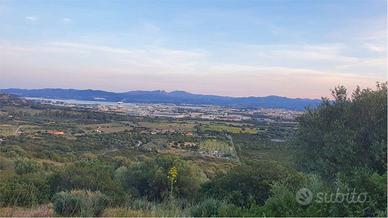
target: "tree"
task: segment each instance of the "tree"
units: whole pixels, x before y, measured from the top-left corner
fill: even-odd
[[[334,100],[323,99],[322,104],[313,109],[309,109],[298,119],[299,123],[298,131],[296,139],[296,144],[299,148],[299,152],[297,158],[298,166],[305,171],[316,173],[329,180],[334,179],[336,173],[348,171],[355,167],[359,167],[368,168],[381,174],[386,171],[387,115],[387,83],[378,84],[376,90],[357,88],[349,99],[345,87],[341,86],[334,89],[332,93]]]

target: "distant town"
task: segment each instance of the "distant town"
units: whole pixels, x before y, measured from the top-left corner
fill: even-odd
[[[95,101],[63,100],[35,98],[28,98],[31,100],[37,101],[41,103],[46,104],[68,107],[79,107],[92,108],[104,112],[108,112],[123,113],[134,116],[156,118],[161,118],[161,117],[177,119],[192,119],[224,121],[258,121],[267,123],[282,122],[295,122],[295,118],[302,114],[303,112],[299,111],[275,108],[243,109],[211,105],[193,105],[159,104],[143,103],[103,102]]]

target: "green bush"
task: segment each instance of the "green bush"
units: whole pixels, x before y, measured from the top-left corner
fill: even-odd
[[[383,215],[386,216],[387,212],[387,173],[381,175],[369,169],[363,168],[353,168],[350,172],[338,174],[334,185],[342,190],[357,191],[358,194],[362,192],[367,193],[368,200],[362,204],[353,204],[350,206],[344,205],[339,205],[336,209],[341,212],[346,216],[379,216]]]
[[[362,90],[358,88],[353,92],[351,98],[348,97],[346,88],[342,86],[335,88],[332,93],[335,100],[323,99],[323,103],[316,108],[307,110],[303,115],[298,118],[299,122],[295,145],[298,149],[297,162],[299,167],[303,170],[310,173],[321,175],[324,179],[333,181],[337,173],[345,173],[355,167],[365,167],[377,172],[381,175],[387,171],[387,160],[386,156],[387,150],[387,83],[378,84],[376,90],[366,89]]]
[[[0,156],[0,171],[9,170],[13,170],[14,168],[14,162],[12,160],[2,156]]]
[[[201,191],[203,195],[209,198],[213,198],[226,201],[240,207],[248,207],[252,204],[262,205],[270,195],[271,184],[273,184],[278,181],[284,181],[291,184],[301,181],[303,177],[295,171],[271,162],[260,162],[256,163],[245,164],[231,169],[228,173],[219,175],[212,180],[203,185]]]
[[[100,191],[109,196],[111,203],[116,204],[124,204],[126,196],[122,186],[118,181],[114,180],[114,170],[112,166],[98,160],[83,160],[81,161],[77,161],[67,166],[64,170],[59,172],[55,182],[56,182],[56,192],[61,191],[67,191],[77,189],[82,189],[94,191]]]
[[[195,217],[211,217],[218,216],[220,208],[222,207],[224,203],[222,201],[210,198],[203,201],[198,204],[193,206],[191,209],[191,215]]]
[[[49,175],[46,175],[42,173],[35,173],[33,174],[28,174],[18,175],[12,174],[7,176],[3,175],[0,179],[0,206],[31,206],[48,202],[52,194],[49,187],[50,187],[48,179]]]
[[[138,163],[131,166],[127,170],[122,169],[116,174],[116,178],[120,180],[124,187],[135,196],[140,197],[144,197],[152,201],[160,201],[166,199],[169,195],[170,188],[171,186],[168,179],[168,171],[173,167],[177,167],[177,177],[173,189],[173,193],[174,197],[181,198],[193,199],[198,192],[205,176],[195,165],[191,165],[177,158],[169,157],[158,157],[158,158]],[[123,170],[125,172],[119,172]]]
[[[145,199],[135,199],[129,203],[131,204],[129,205],[131,209],[138,210],[151,210],[151,209],[154,205],[155,203],[149,201]]]
[[[15,172],[19,175],[30,173],[33,173],[38,171],[39,169],[39,164],[34,161],[27,159],[16,159],[14,165],[15,163]]]
[[[5,181],[1,181],[0,188],[0,206],[31,206],[35,204],[37,204],[37,189],[33,186],[31,186],[27,183],[19,181],[21,180],[15,179],[10,179]]]
[[[386,175],[380,176],[376,173],[372,173],[370,170],[357,168],[347,175],[337,175],[335,183],[328,183],[317,176],[309,176],[306,181],[296,186],[292,186],[282,183],[277,183],[271,186],[271,197],[266,201],[264,206],[260,206],[256,205],[244,211],[243,216],[268,216],[272,217],[285,216],[304,216],[315,217],[319,216],[338,217],[359,217],[368,216],[366,217],[381,216],[386,217]],[[348,202],[345,198],[343,202],[336,202],[332,200],[335,196],[335,193],[350,193],[354,191],[357,195],[361,193],[367,193],[367,201],[363,202]],[[299,204],[296,200],[296,192],[303,187],[309,189],[314,196],[310,204],[306,205]],[[318,193],[324,193],[319,195],[323,197],[318,197]],[[321,202],[323,198],[324,202]]]
[[[107,197],[103,194],[99,192],[94,192],[82,190],[74,190],[69,192],[61,192],[56,194],[53,199],[54,209],[57,214],[63,216],[98,216],[102,214],[103,210],[107,207],[108,203]]]
[[[195,205],[190,208],[190,212],[192,216],[197,217],[216,217],[214,216],[221,217],[235,217],[242,216],[242,209],[232,204],[227,204],[226,202],[211,198],[208,198]]]

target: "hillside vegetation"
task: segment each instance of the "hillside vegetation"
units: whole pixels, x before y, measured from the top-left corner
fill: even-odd
[[[299,117],[297,124],[283,123],[217,123],[188,120],[157,119],[134,117],[118,113],[108,113],[82,108],[64,108],[57,106],[37,104],[8,95],[0,95],[0,216],[193,216],[197,217],[226,216],[387,216],[387,159],[387,84],[377,84],[376,89],[357,89],[349,94],[344,86],[336,87],[332,92],[334,100],[324,99],[318,107],[306,109],[305,113]],[[285,140],[280,142],[271,140],[275,137]]]

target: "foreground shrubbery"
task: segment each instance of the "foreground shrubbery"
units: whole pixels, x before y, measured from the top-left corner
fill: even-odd
[[[50,189],[50,175],[47,175],[41,172],[35,173],[21,175],[9,174],[2,174],[0,179],[0,206],[31,206],[48,202],[53,194]]]
[[[335,183],[328,183],[317,176],[309,176],[306,181],[296,186],[292,186],[282,183],[277,183],[272,186],[271,193],[271,197],[267,200],[263,206],[259,207],[255,206],[246,211],[245,215],[260,216],[268,216],[272,217],[283,216],[310,216],[314,217],[321,216],[336,216],[340,217],[347,216],[386,216],[386,196],[387,192],[386,179],[386,175],[381,175],[365,173],[363,169],[353,171],[359,175],[351,178],[347,177],[337,176]],[[313,197],[310,203],[306,205],[302,205],[296,201],[296,193],[302,188],[306,188],[311,191]],[[355,192],[354,197],[350,197],[352,192]]]
[[[122,185],[125,189],[129,191],[132,196],[140,198],[146,198],[153,201],[160,201],[166,199],[171,194],[175,197],[180,198],[191,199],[195,198],[200,188],[200,186],[206,178],[202,171],[198,167],[193,164],[189,165],[189,163],[173,157],[160,157],[158,158],[135,164],[125,169],[122,168],[117,170],[115,177]],[[175,167],[177,171],[177,175],[176,180],[172,186],[168,178],[169,169]]]
[[[229,216],[230,217],[241,216],[241,209],[233,204],[229,204],[224,201],[218,200],[211,198],[207,198],[209,199],[205,199],[197,204],[192,206],[190,210],[191,214],[191,216],[198,217],[214,217],[218,216],[223,217]]]
[[[165,200],[161,202],[151,201],[144,199],[136,199],[129,202],[126,207],[121,207],[109,208],[105,210],[103,216],[110,217],[114,216],[127,217],[155,217],[159,216],[164,217],[186,217],[191,216],[189,209],[190,207],[184,199],[171,199]]]
[[[270,195],[271,185],[275,183],[281,181],[294,184],[300,182],[303,178],[303,176],[294,170],[279,165],[271,162],[256,162],[254,163],[250,163],[235,167],[226,174],[222,174],[217,176],[213,179],[203,185],[201,190],[204,197],[208,197],[226,201],[235,205],[246,208],[253,204],[262,205],[269,196]]]
[[[114,180],[114,169],[112,165],[103,162],[98,160],[84,160],[82,161],[78,161],[74,163],[69,165],[63,170],[56,173],[56,180],[54,185],[56,189],[55,192],[77,189],[82,189],[94,191],[100,191],[104,193],[110,197],[110,201],[112,204],[119,205],[126,201],[126,194],[122,186],[118,182]]]
[[[74,190],[69,192],[61,192],[56,194],[53,199],[53,203],[55,212],[59,215],[64,216],[97,216],[101,215],[103,211],[108,205],[108,200],[106,196],[100,192],[94,192],[82,190]]]

